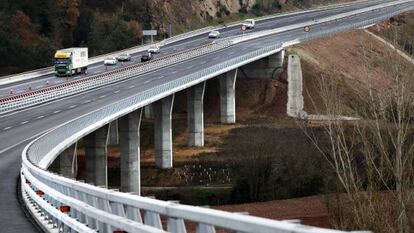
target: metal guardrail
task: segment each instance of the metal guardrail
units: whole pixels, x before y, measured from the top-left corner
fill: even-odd
[[[53,73],[53,67],[48,67],[21,73],[9,75],[0,77],[0,85],[2,85],[18,81],[22,81],[44,75],[51,74]],[[158,44],[162,46],[170,44],[182,40],[206,33],[212,30],[218,30],[223,29],[227,27],[236,26],[241,24],[241,22],[236,22],[228,25],[224,27],[222,26],[210,26],[202,28],[168,38],[158,43]],[[366,2],[370,0],[360,0],[351,3],[333,4],[328,6],[324,6],[302,11],[301,10],[285,13],[259,17],[254,19],[257,21],[260,21],[278,18],[293,15],[318,11],[328,9],[334,8],[343,7],[357,3]],[[137,46],[114,52],[90,58],[89,60],[89,64],[95,64],[103,61],[107,57],[113,57],[123,53],[136,53],[148,50],[151,45],[144,45],[140,46]]]
[[[155,87],[122,100],[75,119],[41,136],[27,146],[22,154],[22,187],[24,195],[30,196],[33,203],[55,227],[59,227],[65,232],[83,232],[77,229],[88,227],[87,231],[99,230],[99,232],[110,232],[114,230],[133,231],[139,228],[152,232],[161,232],[164,228],[161,221],[162,216],[167,217],[167,232],[186,232],[186,220],[196,223],[196,233],[215,232],[216,227],[238,232],[271,232],[334,233],[339,231],[310,227],[291,223],[235,214],[198,207],[170,203],[129,194],[112,191],[53,174],[45,170],[58,155],[70,145],[89,133],[117,118],[171,94],[187,88],[251,62],[278,52],[285,46],[330,35],[353,28],[357,28],[377,22],[408,9],[403,9],[384,16],[350,25],[345,25],[320,33],[312,33],[308,36],[304,35],[297,40],[283,44],[269,46],[204,69],[197,72]],[[70,207],[70,210],[63,215],[53,210],[62,207]],[[34,195],[40,195],[41,200]]]
[[[8,84],[13,82],[22,81],[44,75],[52,74],[54,69],[53,67],[48,67],[26,72],[0,77],[0,85]],[[128,53],[132,54],[145,51],[149,49],[151,45],[141,45],[106,54],[96,56],[89,59],[89,65],[98,63],[103,62],[104,58],[111,57],[117,56],[123,53]],[[170,38],[164,40],[158,43],[159,45],[163,46],[183,40],[189,38],[206,33],[212,30],[213,27],[206,27],[197,30],[177,35]]]
[[[137,64],[105,73],[92,76],[87,78],[69,82],[62,84],[40,89],[26,93],[0,99],[0,113],[5,113],[27,107],[47,102],[57,98],[59,98],[75,94],[90,89],[95,88],[122,80],[138,74],[169,65],[174,63],[173,59],[163,64],[157,63],[159,61],[168,61],[169,56],[150,62],[148,66]],[[230,46],[230,44],[240,43],[249,40],[296,29],[301,28],[305,26],[321,24],[363,13],[376,10],[387,7],[413,1],[414,0],[399,0],[394,2],[381,4],[376,6],[370,7],[320,19],[318,22],[308,22],[296,24],[289,26],[261,32],[251,33],[248,35],[235,38],[231,38],[230,42],[227,40],[219,40],[218,44],[216,44],[217,49],[206,51],[203,50],[204,46],[188,50],[193,53],[187,54],[187,50],[183,53],[185,58],[176,57],[177,60],[183,59],[184,60],[210,52],[211,52],[221,48],[217,45],[222,45],[222,48]],[[195,35],[204,32],[207,28],[204,28],[197,31],[173,38],[167,39],[165,43],[172,43],[181,40],[181,38],[186,38],[190,35]],[[142,67],[141,71],[134,70],[134,67]],[[158,65],[151,65],[156,63]]]
[[[315,25],[319,25],[324,23],[328,23],[337,20],[349,17],[352,17],[356,15],[368,12],[382,9],[388,7],[394,6],[405,3],[412,2],[414,0],[399,0],[391,2],[382,4],[357,10],[323,18],[319,19],[315,21],[310,21],[296,24],[284,27],[263,31],[256,33],[251,33],[248,35],[242,37],[236,38],[231,41],[234,43],[238,43],[258,38],[287,31],[289,31],[301,28],[308,27]]]
[[[216,228],[222,228],[238,232],[270,232],[274,233],[313,232],[325,232],[334,233],[339,231],[310,227],[305,227],[299,224],[271,220],[249,216],[243,216],[226,212],[198,207],[176,204],[109,190],[62,177],[48,172],[44,170],[65,147],[98,127],[107,123],[123,114],[144,106],[150,101],[154,101],[164,96],[216,76],[221,72],[225,72],[250,62],[256,59],[267,56],[282,49],[280,44],[258,50],[202,70],[194,74],[164,84],[108,106],[82,117],[74,120],[40,137],[25,148],[23,155],[23,162],[22,175],[32,184],[29,188],[42,191],[47,199],[57,207],[61,205],[71,206],[70,216],[78,220],[79,224],[97,227],[100,232],[107,232],[115,228],[125,231],[127,226],[121,225],[114,226],[110,222],[99,220],[102,216],[92,215],[79,207],[83,204],[74,204],[72,198],[80,201],[91,208],[95,208],[105,212],[100,214],[109,216],[116,215],[121,219],[130,219],[162,230],[161,216],[167,217],[167,231],[172,232],[186,232],[185,221],[194,222],[197,226],[197,232],[201,233],[214,232]],[[67,224],[62,221],[55,220],[62,224]],[[73,229],[71,224],[65,227]],[[50,192],[54,190],[60,193]]]
[[[0,113],[5,113],[47,102],[54,99],[76,94],[88,90],[124,80],[134,76],[138,75],[174,64],[202,55],[231,46],[228,41],[222,41],[217,43],[213,43],[182,51],[178,53],[167,56],[144,63],[133,64],[122,68],[91,76],[86,78],[67,82],[62,84],[59,84],[25,93],[12,96],[0,99]]]

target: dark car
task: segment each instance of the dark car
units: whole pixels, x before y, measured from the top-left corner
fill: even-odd
[[[148,52],[144,54],[141,56],[141,62],[145,62],[151,60],[153,58],[151,53]]]

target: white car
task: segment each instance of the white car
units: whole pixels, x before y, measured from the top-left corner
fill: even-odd
[[[208,36],[208,38],[219,38],[220,36],[220,32],[218,31],[213,30],[215,31],[211,31]]]
[[[116,65],[117,63],[117,58],[115,57],[111,57],[113,58],[106,58],[104,61],[104,65]]]
[[[248,29],[251,29],[255,27],[255,20],[253,19],[247,19],[243,21],[242,24],[244,26]]]
[[[117,58],[118,61],[123,61],[121,62],[126,61],[131,61],[131,55],[127,53],[123,53],[125,54],[120,54]]]
[[[160,52],[160,47],[159,46],[155,44],[156,45],[152,45],[148,50],[149,53],[151,53],[155,54]]]

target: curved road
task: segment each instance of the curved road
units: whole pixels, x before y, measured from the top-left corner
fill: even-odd
[[[248,52],[254,51],[265,46],[286,41],[305,36],[303,29],[291,31],[243,43],[180,63],[101,88],[96,89],[77,95],[58,100],[39,106],[6,115],[0,115],[0,173],[1,177],[0,188],[0,224],[2,232],[34,232],[35,230],[31,224],[25,217],[19,206],[16,196],[17,177],[21,166],[21,153],[22,149],[30,138],[76,117],[83,115],[136,93],[197,71],[203,67],[208,67],[221,62],[231,56],[239,56]],[[264,21],[258,24],[256,30],[260,30],[283,26],[333,14],[356,9],[380,1],[373,1],[366,3],[360,3],[356,6],[332,10],[325,10],[269,20]],[[312,33],[367,19],[382,15],[384,11],[378,11],[323,25],[313,26]],[[160,56],[207,42],[206,35],[203,35],[163,47]],[[239,27],[223,29],[222,33],[227,37],[239,33]],[[45,79],[56,79],[48,76],[39,78],[43,83]],[[412,2],[406,6],[401,6],[397,9],[414,5]],[[96,69],[102,71],[102,66],[97,65]],[[31,80],[28,82],[35,82],[38,80]],[[18,85],[28,85],[26,83]]]

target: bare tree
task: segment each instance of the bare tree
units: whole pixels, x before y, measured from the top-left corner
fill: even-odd
[[[384,71],[387,81],[382,85],[374,84],[368,75],[368,71],[373,68],[368,61],[369,45],[363,44],[361,48],[364,68],[367,72],[367,77],[363,77],[365,81],[359,88],[353,87],[352,97],[353,101],[343,93],[343,83],[341,74],[337,72],[332,72],[320,79],[319,91],[325,113],[329,116],[324,126],[325,136],[328,140],[329,148],[324,147],[321,141],[321,137],[309,126],[305,130],[313,142],[335,170],[338,178],[346,194],[347,212],[351,218],[338,223],[338,227],[349,228],[355,227],[359,229],[372,230],[376,232],[390,232],[409,233],[412,205],[414,190],[414,175],[413,171],[414,161],[414,139],[413,135],[414,105],[414,65],[401,59],[394,50],[386,50],[386,55],[377,61]],[[362,119],[355,122],[336,121],[334,116],[349,114],[349,109],[353,109],[353,114]]]

